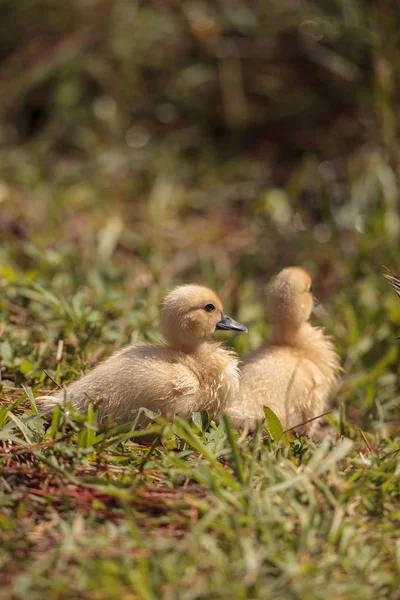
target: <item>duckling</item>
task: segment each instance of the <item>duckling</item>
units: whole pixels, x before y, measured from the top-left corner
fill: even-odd
[[[139,343],[126,347],[102,362],[80,379],[53,395],[40,397],[40,406],[46,408],[69,400],[79,412],[85,412],[91,402],[99,401],[99,422],[125,423],[133,420],[141,407],[160,414],[189,418],[194,412],[206,410],[216,415],[227,407],[238,392],[239,386],[238,357],[233,352],[222,347],[220,343],[206,338],[216,330],[248,331],[246,327],[224,314],[221,301],[214,291],[199,285],[182,285],[170,292],[164,300],[160,317],[160,325],[165,341],[164,345]]]
[[[290,267],[282,270],[269,286],[267,297],[267,312],[272,330],[271,343],[244,361],[239,395],[226,412],[235,426],[250,431],[254,429],[256,420],[264,418],[263,406],[268,406],[275,412],[285,430],[305,422],[323,413],[326,400],[335,382],[340,368],[338,355],[330,338],[325,336],[321,328],[314,327],[308,322],[314,306],[319,303],[312,296],[311,276],[300,267]],[[296,429],[297,433],[310,435],[315,427],[315,421]]]

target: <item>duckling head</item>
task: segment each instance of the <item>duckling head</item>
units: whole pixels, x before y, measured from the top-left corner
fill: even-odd
[[[238,331],[247,331],[247,328],[224,314],[221,301],[215,292],[206,287],[198,285],[184,285],[176,288],[167,295],[163,303],[160,319],[160,324],[163,335],[168,345],[174,348],[188,351],[192,350],[208,336],[219,329]]]
[[[306,321],[310,318],[313,308],[319,302],[312,296],[312,283],[310,275],[303,269],[299,267],[289,267],[282,270],[275,278],[270,285],[267,294],[267,312],[273,331],[273,337],[276,342],[290,342],[291,336],[295,336],[297,332]]]

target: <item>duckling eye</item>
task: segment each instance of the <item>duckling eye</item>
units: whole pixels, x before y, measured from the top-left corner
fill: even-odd
[[[306,290],[310,293],[312,293],[312,284],[310,284],[308,290]]]
[[[208,304],[203,308],[208,312],[213,312],[215,309],[216,308],[214,304],[210,303]]]

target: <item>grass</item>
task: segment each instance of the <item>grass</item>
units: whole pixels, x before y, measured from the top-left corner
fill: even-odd
[[[78,376],[101,356],[132,339],[157,339],[156,307],[163,290],[154,284],[147,291],[139,289],[126,300],[127,276],[110,262],[108,266],[78,260],[78,249],[64,258],[69,268],[56,267],[72,291],[69,299],[51,291],[56,286],[45,255],[38,258],[36,272],[17,276],[11,259],[3,269],[2,390],[0,414],[1,516],[1,598],[142,598],[348,598],[396,598],[399,580],[400,540],[398,532],[400,484],[398,456],[400,449],[397,384],[393,369],[398,357],[395,335],[378,317],[383,309],[372,302],[367,310],[361,294],[355,307],[340,294],[328,313],[341,315],[337,322],[328,317],[327,326],[335,331],[347,370],[328,417],[333,435],[319,443],[284,435],[272,421],[270,436],[264,425],[250,438],[242,440],[225,419],[218,425],[202,414],[194,415],[191,423],[159,421],[150,426],[157,435],[155,444],[141,443],[140,432],[128,426],[102,431],[97,428],[94,406],[83,417],[61,407],[47,414],[38,413],[34,397]],[[396,322],[400,315],[396,296],[382,277],[382,300]],[[254,322],[246,345],[256,344],[267,325],[250,315],[258,308],[255,298],[246,309]],[[238,335],[230,341],[243,344]],[[147,297],[156,302],[155,307],[146,302]]]
[[[397,459],[390,441],[370,450],[362,443],[344,438],[335,443],[327,439],[319,446],[297,440],[285,445],[266,441],[260,428],[252,440],[240,443],[222,424],[203,432],[195,423],[158,424],[162,444],[150,450],[136,444],[133,431],[97,434],[90,440],[94,419],[53,418],[51,426],[45,426],[42,417],[13,418],[2,430],[5,492],[2,520],[2,562],[15,597],[77,597],[113,598],[202,597],[345,597],[356,593],[361,597],[394,597],[398,583],[399,540],[397,531],[399,484]]]
[[[3,0],[0,22],[0,455],[0,599],[188,600],[195,599],[395,599],[399,597],[400,397],[399,361],[400,301],[383,276],[383,265],[400,274],[398,91],[395,85],[400,71],[397,6],[364,0],[296,3],[266,2],[196,3],[67,0],[57,9],[47,0],[32,3]],[[329,433],[319,444],[284,433],[274,419],[244,440],[225,418],[217,425],[209,415],[196,414],[189,423],[156,421],[151,426],[157,442],[148,445],[132,424],[105,431],[96,426],[96,407],[79,416],[69,407],[38,413],[35,397],[73,380],[123,344],[159,340],[158,309],[165,291],[178,283],[198,281],[218,290],[227,313],[250,327],[248,335],[219,335],[242,356],[260,347],[270,331],[264,309],[264,285],[270,276],[289,264],[301,264],[313,274],[313,287],[324,308],[312,319],[333,336],[345,371],[325,415]]]

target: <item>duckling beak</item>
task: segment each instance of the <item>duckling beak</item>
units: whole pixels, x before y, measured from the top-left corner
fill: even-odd
[[[319,307],[321,303],[320,302],[318,299],[313,296],[313,308],[315,309]]]
[[[221,319],[216,326],[216,330],[229,330],[247,332],[247,327],[234,320],[230,317],[226,315],[222,310],[221,313]]]

